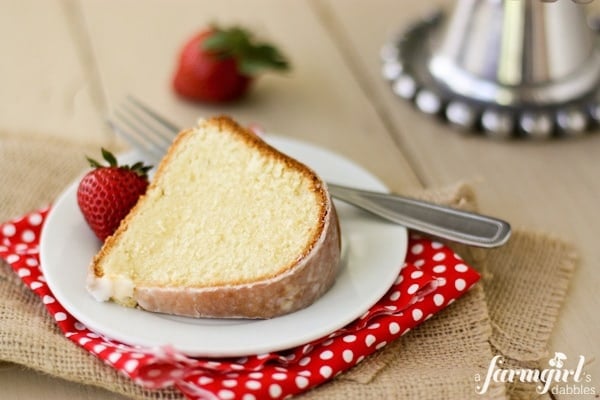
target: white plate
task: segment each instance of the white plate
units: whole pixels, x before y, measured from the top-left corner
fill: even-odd
[[[309,307],[287,315],[266,320],[250,320],[196,319],[172,316],[122,307],[112,303],[95,301],[85,289],[87,266],[101,244],[87,226],[76,203],[77,182],[73,182],[59,198],[50,212],[43,229],[40,248],[41,264],[47,282],[55,297],[73,316],[91,329],[108,337],[128,344],[153,347],[168,345],[188,355],[218,357],[257,354],[288,349],[322,337],[344,326],[360,316],[381,298],[393,283],[405,258],[407,246],[407,230],[403,227],[385,222],[348,205],[335,201],[339,213],[345,252],[336,282],[326,294]],[[312,145],[281,137],[269,136],[267,140],[276,147],[310,166],[327,181],[374,190],[387,190],[380,181],[362,168],[345,158]],[[139,154],[129,153],[122,158],[128,161],[142,159]]]

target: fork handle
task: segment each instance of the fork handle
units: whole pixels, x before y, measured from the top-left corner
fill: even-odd
[[[408,228],[449,240],[474,246],[490,248],[503,245],[509,238],[512,229],[507,222],[494,218],[474,213],[434,204],[427,202],[396,195],[353,188],[328,183],[328,188],[331,195],[336,198],[393,222],[400,224]]]

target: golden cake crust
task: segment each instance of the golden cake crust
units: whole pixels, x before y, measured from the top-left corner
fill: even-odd
[[[209,119],[202,123],[235,135],[248,146],[260,152],[265,156],[274,158],[284,163],[285,167],[299,171],[310,183],[311,190],[319,197],[320,211],[316,229],[298,258],[274,275],[250,282],[239,281],[233,277],[226,282],[213,284],[209,287],[168,287],[136,285],[129,306],[137,305],[145,310],[194,317],[249,318],[268,318],[291,312],[310,305],[331,287],[334,282],[340,257],[340,231],[338,218],[332,201],[327,191],[325,183],[307,166],[273,148],[249,130],[243,128],[229,117],[223,116]],[[90,265],[88,281],[92,287],[95,280],[103,277],[104,273],[101,266],[102,259],[109,253],[121,234],[127,230],[139,207],[144,202],[145,196],[141,196],[137,204],[122,222],[116,232],[108,238]],[[170,163],[178,147],[184,143],[188,135],[193,134],[193,129],[181,131],[175,139],[168,152],[159,165],[154,178],[148,189],[151,190]]]

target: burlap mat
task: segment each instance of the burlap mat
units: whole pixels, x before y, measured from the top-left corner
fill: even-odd
[[[564,242],[539,234],[516,230],[506,247],[490,251],[457,246],[456,250],[484,275],[483,281],[466,295],[421,326],[367,359],[358,366],[328,383],[303,395],[307,399],[317,398],[338,399],[483,399],[527,398],[535,396],[533,385],[509,386],[494,383],[484,396],[476,393],[475,374],[484,375],[494,354],[501,354],[516,365],[537,366],[548,354],[548,342],[576,262],[574,249]],[[137,399],[180,399],[179,393],[171,390],[147,391],[135,385],[62,336],[38,299],[19,280],[7,265],[1,264],[0,269],[0,360],[16,363],[71,381],[97,386]],[[84,154],[97,154],[98,147],[39,139],[0,135],[0,222],[50,203],[85,167]],[[459,184],[449,188],[411,193],[422,198],[467,209],[476,209],[474,193],[467,184]]]

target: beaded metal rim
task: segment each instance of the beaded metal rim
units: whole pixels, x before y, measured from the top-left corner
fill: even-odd
[[[475,132],[494,138],[517,138],[544,139],[580,136],[600,127],[600,89],[598,84],[586,95],[567,103],[544,106],[507,107],[502,105],[482,102],[452,93],[441,87],[429,73],[427,67],[428,57],[424,43],[433,35],[444,17],[443,12],[437,12],[412,25],[397,37],[384,44],[380,53],[382,64],[382,75],[390,84],[393,93],[402,98],[413,102],[418,110],[426,114],[439,117],[462,130]]]

